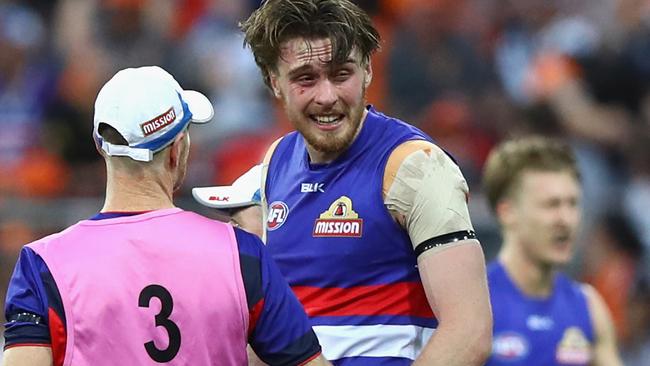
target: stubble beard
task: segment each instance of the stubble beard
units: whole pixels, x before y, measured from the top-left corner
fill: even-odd
[[[308,129],[304,131],[299,131],[311,147],[317,151],[327,154],[333,154],[342,152],[348,148],[352,143],[361,125],[362,107],[357,111],[352,111],[348,116],[351,125],[345,130],[344,134],[340,136],[334,133],[326,133],[322,135],[315,133]]]
[[[320,153],[327,154],[339,154],[346,150],[354,141],[359,131],[362,121],[363,112],[365,107],[365,96],[366,88],[364,87],[362,91],[362,98],[363,102],[355,108],[349,111],[346,115],[349,121],[350,125],[340,137],[336,132],[332,133],[319,134],[318,132],[313,132],[310,125],[294,124],[299,133],[303,136],[309,146]]]

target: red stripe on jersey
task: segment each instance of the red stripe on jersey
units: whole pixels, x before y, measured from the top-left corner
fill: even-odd
[[[249,312],[249,320],[248,337],[250,338],[253,332],[261,314],[264,307],[264,299],[262,298],[255,304]]]
[[[54,366],[62,366],[64,360],[66,347],[67,337],[64,324],[58,314],[54,310],[53,308],[48,308],[48,315],[49,327],[51,338],[52,354]]]
[[[292,289],[304,307],[309,317],[322,316],[378,315],[402,315],[422,317],[433,317],[434,315],[430,307],[421,283],[397,283],[397,284],[362,286],[347,288],[322,288],[307,286],[296,286]]]

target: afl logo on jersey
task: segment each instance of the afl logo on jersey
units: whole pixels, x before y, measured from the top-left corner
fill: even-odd
[[[269,206],[267,222],[267,229],[270,231],[277,229],[286,221],[289,211],[288,206],[284,202],[280,201],[274,201]]]
[[[315,222],[313,233],[313,237],[362,237],[363,220],[359,218],[359,214],[352,209],[352,200],[346,196],[341,196],[339,199],[335,200],[325,212],[321,213],[320,217]]]
[[[520,360],[527,356],[529,349],[527,340],[520,334],[513,332],[506,332],[494,336],[493,345],[493,357],[497,359],[511,361]]]

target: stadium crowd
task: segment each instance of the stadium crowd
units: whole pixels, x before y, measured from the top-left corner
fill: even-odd
[[[498,251],[498,231],[480,191],[480,176],[488,151],[502,139],[533,134],[556,136],[569,142],[577,155],[584,188],[584,216],[576,259],[568,270],[577,279],[593,284],[610,307],[626,365],[646,365],[650,357],[650,217],[644,210],[650,206],[650,2],[643,0],[358,0],[358,4],[371,13],[383,37],[382,49],[373,59],[374,78],[367,98],[372,104],[420,127],[456,158],[470,184],[472,218],[488,259]],[[238,25],[260,2],[255,0],[0,0],[0,265],[0,304],[21,245],[92,215],[101,207],[100,198],[104,191],[104,166],[91,140],[93,102],[101,85],[121,67],[159,65],[170,71],[187,88],[201,91],[210,97],[215,109],[214,123],[194,128],[190,170],[178,197],[185,208],[208,212],[191,200],[191,187],[229,183],[258,161],[270,143],[291,128],[264,85],[249,50],[244,49]]]

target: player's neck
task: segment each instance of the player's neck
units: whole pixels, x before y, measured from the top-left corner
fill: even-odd
[[[545,265],[532,259],[521,250],[519,246],[504,243],[503,248],[499,254],[499,260],[504,266],[509,276],[518,288],[526,295],[537,298],[546,298],[552,293],[556,270],[551,266]]]
[[[105,202],[101,212],[120,212],[149,211],[175,207],[172,200],[173,189],[166,184],[160,181],[147,179],[137,180],[125,180],[118,178],[109,178],[107,185]]]
[[[364,108],[361,117],[361,122],[351,142],[346,148],[339,151],[333,152],[322,152],[317,150],[308,144],[306,147],[309,157],[311,164],[328,164],[332,162],[347,150],[356,140],[359,134],[362,129],[366,119],[368,112],[366,108]]]

